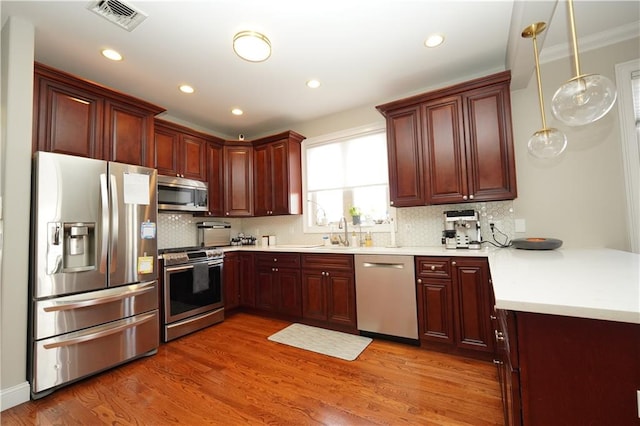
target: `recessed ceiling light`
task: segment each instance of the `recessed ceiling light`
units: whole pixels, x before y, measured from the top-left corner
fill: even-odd
[[[269,58],[271,54],[271,42],[266,36],[260,33],[252,31],[243,31],[236,34],[233,39],[233,50],[241,58],[251,62],[262,62]]]
[[[439,34],[432,34],[426,39],[424,43],[426,47],[430,47],[431,48],[436,47],[442,44],[444,40],[444,36],[443,36]]]
[[[192,86],[184,84],[179,86],[179,89],[181,92],[189,94],[194,93],[195,90],[194,89]]]
[[[242,110],[238,108],[235,108],[231,110],[232,114],[238,116],[243,115],[243,111]]]
[[[102,55],[111,60],[116,61],[120,61],[123,59],[121,54],[118,52],[114,50],[110,49],[105,49],[101,51]]]
[[[318,80],[314,79],[312,79],[308,81],[307,80],[306,85],[310,88],[318,88],[321,84]]]

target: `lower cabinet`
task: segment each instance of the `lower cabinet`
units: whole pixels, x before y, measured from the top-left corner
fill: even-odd
[[[421,346],[448,352],[456,352],[488,359],[492,358],[494,351],[493,327],[491,321],[493,306],[487,258],[457,257],[421,257],[415,257],[416,267],[419,330]]]
[[[500,343],[498,363],[505,407],[505,425],[638,425],[638,408],[637,393],[640,383],[640,324],[609,321],[554,315],[498,310],[498,327],[495,334]]]
[[[282,314],[293,317],[301,317],[302,311],[300,268],[300,255],[296,253],[275,253],[271,254],[259,253],[256,257],[257,266],[256,275],[256,308],[264,311]]]
[[[224,282],[223,295],[224,305],[226,310],[237,308],[240,304],[240,254],[236,252],[225,253],[223,268],[223,278]]]
[[[354,272],[353,255],[329,254],[302,254],[302,318],[310,323],[325,327],[351,331],[356,331],[355,276]]]

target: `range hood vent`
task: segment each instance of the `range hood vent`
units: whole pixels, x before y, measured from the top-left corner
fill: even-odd
[[[111,22],[128,31],[132,31],[134,29],[143,21],[147,18],[148,15],[131,5],[118,0],[97,0],[89,3],[90,4],[86,7],[93,12],[103,17]]]

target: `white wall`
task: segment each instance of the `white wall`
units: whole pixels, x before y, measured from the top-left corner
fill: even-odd
[[[33,25],[17,18],[10,18],[2,29],[1,49],[2,67],[1,82],[2,86],[1,101],[1,142],[3,155],[0,169],[3,202],[2,215],[5,223],[2,250],[2,267],[0,287],[1,296],[0,365],[0,408],[5,409],[29,399],[29,388],[26,379],[28,279],[28,269],[31,156],[32,134],[34,35]]]

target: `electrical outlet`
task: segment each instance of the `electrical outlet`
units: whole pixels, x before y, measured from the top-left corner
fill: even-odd
[[[492,223],[494,227],[501,231],[503,230],[502,223],[502,221],[500,220],[490,220],[489,223],[491,227]]]

